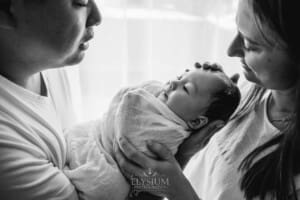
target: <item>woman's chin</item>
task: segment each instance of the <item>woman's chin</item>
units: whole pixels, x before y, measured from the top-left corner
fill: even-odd
[[[259,81],[254,73],[251,71],[244,70],[243,73],[246,79],[251,82],[255,83],[259,83]]]

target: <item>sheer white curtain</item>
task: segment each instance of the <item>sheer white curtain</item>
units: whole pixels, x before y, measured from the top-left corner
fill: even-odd
[[[95,38],[91,42],[86,57],[77,70],[70,73],[73,84],[73,92],[75,99],[75,107],[81,120],[88,120],[100,117],[107,108],[110,100],[120,87],[135,84],[152,79],[164,81],[174,77],[182,72],[187,68],[192,68],[196,61],[201,63],[205,61],[219,62],[224,66],[226,73],[231,74],[239,71],[239,65],[236,59],[228,58],[226,52],[228,46],[235,33],[235,26],[234,17],[237,0],[131,0],[96,0],[103,18],[101,25],[95,29]]]

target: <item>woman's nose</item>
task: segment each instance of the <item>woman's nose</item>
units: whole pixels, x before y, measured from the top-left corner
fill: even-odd
[[[100,24],[101,22],[101,15],[97,5],[96,4],[94,0],[89,1],[91,2],[91,10],[88,17],[87,22],[87,27],[91,26],[95,26]]]
[[[233,57],[243,57],[244,55],[243,44],[243,40],[239,34],[237,34],[231,43],[227,51],[228,56]]]

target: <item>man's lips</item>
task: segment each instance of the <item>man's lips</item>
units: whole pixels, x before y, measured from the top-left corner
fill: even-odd
[[[89,46],[89,43],[87,42],[83,42],[85,43],[81,43],[79,47],[81,51],[82,50],[87,50]]]
[[[87,28],[85,36],[83,38],[82,42],[80,43],[80,47],[78,47],[82,50],[84,50],[88,49],[89,45],[88,41],[89,41],[94,37],[94,33],[92,28]]]
[[[87,27],[85,36],[83,40],[84,41],[86,42],[90,40],[94,37],[94,32],[92,28],[88,28]]]

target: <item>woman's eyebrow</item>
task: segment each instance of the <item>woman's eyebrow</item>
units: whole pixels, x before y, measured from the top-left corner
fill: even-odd
[[[263,45],[260,43],[255,41],[249,37],[240,32],[239,33],[242,37],[243,38],[244,38],[251,43],[255,45]]]

